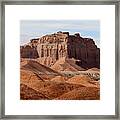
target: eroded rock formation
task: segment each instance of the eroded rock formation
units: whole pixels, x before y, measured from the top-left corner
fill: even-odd
[[[29,58],[34,59],[39,57],[37,50],[38,40],[40,39],[34,39],[30,40],[30,41],[27,45],[21,46],[20,47],[20,52],[21,58]]]
[[[76,64],[77,64],[85,68],[97,67],[98,69],[100,66],[100,49],[96,47],[94,40],[90,38],[82,38],[79,33],[77,33],[73,35],[69,35],[69,32],[58,32],[50,35],[46,35],[38,39],[32,39],[28,45],[26,46],[22,46],[21,49],[21,57],[32,58],[39,58],[39,62],[42,64],[49,66],[51,66],[59,59],[63,57],[70,58],[75,58],[76,60]]]

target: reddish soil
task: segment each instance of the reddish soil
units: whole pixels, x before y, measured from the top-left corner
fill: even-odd
[[[63,100],[99,100],[100,99],[100,95],[99,90],[98,88],[90,87],[80,87],[64,94],[57,98],[55,99],[57,99],[60,100],[58,99]]]
[[[23,100],[35,100],[44,99],[42,100],[48,99],[44,94],[40,93],[35,90],[31,88],[26,85],[22,84],[20,84],[20,98]]]
[[[61,58],[51,67],[53,70],[60,71],[79,71],[86,70],[82,68],[83,67],[78,66],[75,64],[75,60],[73,58],[71,59]]]
[[[98,71],[99,73],[100,69],[96,68],[92,68],[87,70],[88,71]]]
[[[91,78],[87,75],[79,74],[81,75],[75,75],[71,77],[65,76],[58,71],[61,70],[61,69],[65,71],[69,70],[71,71],[72,70],[76,72],[78,70],[77,66],[72,66],[74,65],[73,62],[69,64],[68,63],[72,60],[69,60],[69,62],[64,59],[63,60],[61,63],[62,64],[57,64],[61,61],[56,62],[53,67],[56,68],[53,70],[51,66],[51,68],[45,67],[47,66],[42,65],[36,61],[32,60],[22,59],[21,61],[20,80],[20,99],[23,100],[50,100],[54,99],[57,100],[96,100],[100,99],[100,90],[99,81],[95,81],[95,80]],[[67,65],[63,67],[60,66],[64,64]],[[79,68],[79,70],[82,70],[82,68]],[[54,70],[56,69],[57,69],[59,70]]]
[[[67,83],[75,84],[79,84],[84,86],[87,87],[99,87],[94,83],[98,81],[93,82],[95,81],[88,76],[86,75],[77,75],[73,77],[69,79],[68,79]]]

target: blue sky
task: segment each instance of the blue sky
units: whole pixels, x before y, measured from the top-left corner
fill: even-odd
[[[39,20],[41,21],[37,20],[22,20],[20,23],[20,44],[22,45],[29,42],[29,40],[33,38],[37,38],[43,36],[47,34],[50,34],[55,33],[59,31],[65,31],[70,33],[71,34],[80,33],[81,37],[84,37],[93,38],[97,46],[100,47],[100,22],[96,20]]]

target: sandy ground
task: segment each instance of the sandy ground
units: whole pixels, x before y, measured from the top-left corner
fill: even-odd
[[[21,60],[20,75],[20,99],[25,100],[99,100],[100,98],[100,73],[99,69],[95,68],[91,68],[91,69],[85,71],[84,69],[78,66],[74,63],[74,60],[68,60],[62,59],[58,61],[50,68],[46,67],[47,66],[42,65],[38,62],[33,60],[23,59]]]

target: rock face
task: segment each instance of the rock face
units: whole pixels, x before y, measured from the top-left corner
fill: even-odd
[[[29,58],[34,59],[39,57],[37,50],[38,39],[33,39],[29,41],[31,42],[26,45],[22,46],[20,46],[20,52],[21,58]]]
[[[40,59],[39,59],[42,64],[49,65],[51,66],[52,65],[59,59],[62,57],[66,57],[67,55],[67,46],[68,34],[70,33],[64,33],[58,32],[58,33],[50,35],[43,36],[43,37],[39,39],[37,49],[39,56]]]
[[[99,68],[100,66],[100,49],[96,47],[94,40],[90,38],[82,38],[79,33],[77,33],[73,35],[69,35],[69,32],[58,32],[50,35],[46,35],[38,39],[32,39],[28,45],[29,46],[22,46],[21,49],[21,57],[28,58],[29,56],[33,58],[39,58],[39,62],[42,64],[49,66],[51,66],[59,59],[63,57],[69,58],[73,58],[76,59],[76,64],[83,67],[84,68],[88,68],[95,67]]]

